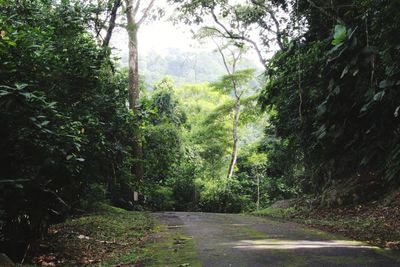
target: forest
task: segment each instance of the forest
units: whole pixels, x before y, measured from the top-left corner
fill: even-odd
[[[105,204],[132,211],[179,211],[233,213],[253,212],[267,209],[277,201],[290,199],[302,206],[324,209],[360,205],[391,197],[397,201],[388,212],[392,216],[391,227],[397,227],[395,241],[400,245],[399,225],[400,215],[400,86],[400,0],[329,0],[197,0],[140,1],[136,0],[0,0],[0,250],[17,262],[24,258],[33,241],[47,236],[52,225],[92,212]],[[192,28],[195,41],[209,43],[214,51],[188,54],[172,50],[164,57],[151,53],[141,57],[139,32],[145,23],[157,24],[166,15],[160,3],[173,7],[173,23]],[[130,39],[125,45],[130,51],[120,59],[115,55],[112,45],[114,28],[122,29]],[[250,50],[257,55],[251,59],[247,56]]]

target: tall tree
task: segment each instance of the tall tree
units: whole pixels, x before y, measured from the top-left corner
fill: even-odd
[[[146,1],[148,5],[144,5],[141,0],[125,0],[126,4],[126,8],[127,24],[126,28],[128,33],[129,43],[128,45],[129,49],[129,68],[128,81],[129,103],[129,107],[135,114],[136,112],[137,101],[139,97],[139,81],[138,58],[138,41],[137,36],[139,28],[148,17],[150,12],[156,0]],[[141,181],[144,177],[144,173],[142,161],[142,148],[140,140],[140,133],[136,131],[135,141],[133,145],[133,153],[137,161],[134,165],[134,172],[137,179]]]
[[[214,86],[223,91],[233,94],[235,100],[233,109],[234,113],[232,132],[233,143],[232,148],[230,164],[229,163],[227,178],[230,179],[233,175],[234,168],[237,160],[239,135],[238,135],[239,119],[242,105],[241,101],[243,96],[246,92],[247,86],[249,82],[253,77],[254,73],[254,69],[249,69],[239,70],[238,66],[243,55],[247,51],[247,47],[243,46],[238,46],[229,39],[227,43],[225,38],[221,36],[218,29],[207,27],[203,27],[195,36],[200,40],[208,38],[212,40],[216,47],[221,57],[226,73]]]
[[[222,61],[226,71],[226,75],[221,78],[219,82],[214,83],[215,87],[225,92],[233,94],[234,98],[234,104],[232,108],[234,115],[232,129],[232,150],[230,163],[228,169],[227,178],[230,179],[233,175],[234,168],[236,164],[238,152],[238,147],[239,137],[238,133],[240,112],[241,114],[242,100],[243,96],[246,92],[247,86],[250,80],[253,78],[254,70],[250,69],[239,70],[238,65],[243,55],[246,51],[246,47],[239,48],[230,42],[226,43],[221,43],[221,39],[216,30],[207,28],[203,28],[199,33],[197,37],[200,38],[205,38],[210,37],[214,43],[222,59]]]
[[[241,91],[235,77],[237,65],[242,55],[243,50],[240,50],[236,53],[228,48],[227,48],[231,56],[231,66],[227,65],[229,64],[226,57],[222,47],[217,44],[218,50],[221,56],[226,70],[228,75],[226,78],[228,78],[228,83],[232,90],[235,98],[234,115],[232,132],[233,144],[230,163],[229,165],[227,177],[229,180],[233,175],[234,167],[236,163],[237,159],[238,149],[238,143],[239,139],[238,134],[238,128],[239,120],[241,105],[241,98],[244,92],[245,91]]]

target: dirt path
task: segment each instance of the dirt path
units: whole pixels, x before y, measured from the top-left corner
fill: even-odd
[[[193,238],[198,256],[203,266],[222,267],[228,266],[247,267],[270,266],[358,266],[384,267],[400,266],[400,260],[378,249],[359,242],[347,240],[340,237],[302,227],[298,224],[287,222],[283,223],[265,218],[245,215],[179,212],[154,213],[160,221],[171,229],[181,226],[182,231]]]

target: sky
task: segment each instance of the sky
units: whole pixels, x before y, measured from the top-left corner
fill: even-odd
[[[199,50],[199,49],[211,51],[216,49],[215,45],[210,42],[201,44],[197,41],[192,39],[192,34],[190,30],[195,26],[188,26],[182,23],[174,25],[169,19],[170,15],[174,12],[172,7],[167,8],[165,0],[160,0],[159,2],[161,6],[166,8],[166,15],[159,20],[144,23],[139,30],[138,35],[138,44],[139,56],[147,54],[155,51],[159,54],[167,53],[170,48],[177,48],[185,52],[190,51]],[[114,54],[120,57],[128,54],[128,37],[125,29],[121,28],[118,28],[114,31],[110,46],[114,47]],[[261,68],[263,67],[259,62],[257,55],[251,49],[246,57],[247,57],[254,61]]]
[[[138,33],[138,48],[141,53],[146,53],[152,51],[164,51],[168,48],[178,48],[188,52],[199,46],[198,42],[191,39],[191,34],[186,26],[182,25],[174,25],[170,22],[165,20],[154,21],[150,23],[142,25]],[[128,48],[128,37],[125,29],[119,28],[114,33],[112,44],[116,49],[123,53],[127,53]]]
[[[152,51],[156,51],[161,53],[169,48],[178,48],[184,51],[189,51],[195,48],[198,44],[196,41],[192,40],[189,27],[183,24],[174,25],[169,19],[174,12],[174,7],[168,4],[166,0],[157,0],[154,9],[159,8],[163,9],[165,15],[160,19],[143,23],[140,28],[138,34],[138,44],[139,54],[145,54]],[[115,47],[117,51],[114,51],[117,55],[121,53],[128,53],[128,37],[125,29],[117,28],[113,34],[111,44]]]

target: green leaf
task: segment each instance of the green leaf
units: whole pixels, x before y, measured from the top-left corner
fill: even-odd
[[[49,121],[43,121],[41,124],[42,127],[47,125],[51,122]]]
[[[345,39],[347,34],[347,30],[345,26],[341,25],[336,25],[334,31],[334,38],[332,42],[333,45],[337,45],[343,43],[343,42]]]
[[[15,84],[16,88],[16,89],[21,90],[26,88],[27,86],[28,88],[28,84],[22,83],[17,83]]]
[[[4,90],[0,90],[0,97],[3,96],[5,96],[11,94],[10,92]]]
[[[373,99],[375,100],[373,101],[380,101],[378,102],[382,101],[383,98],[385,94],[385,91],[380,91],[382,92],[377,92],[379,93],[375,94]]]
[[[395,83],[396,82],[388,80],[384,80],[379,83],[379,88],[383,88],[381,89],[393,86]]]
[[[326,101],[325,101],[317,107],[317,112],[318,116],[320,116],[326,113],[327,108],[326,105]]]

